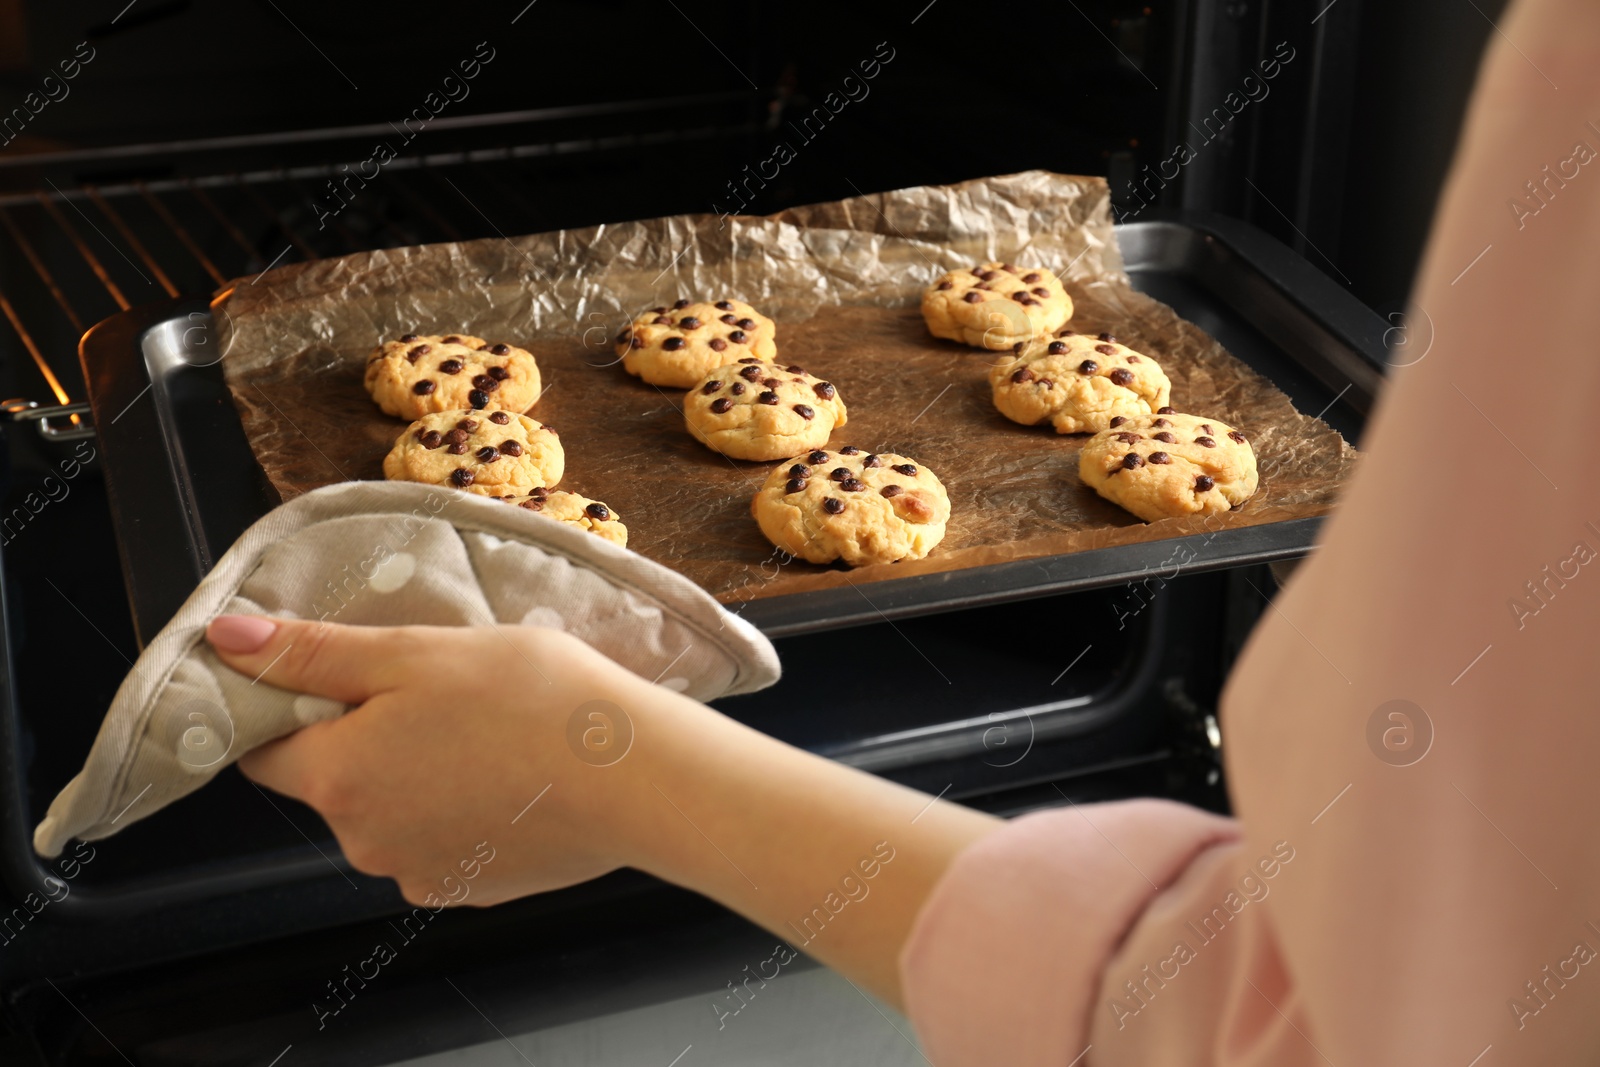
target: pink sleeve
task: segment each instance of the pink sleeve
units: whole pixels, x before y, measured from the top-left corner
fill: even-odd
[[[1106,961],[1153,896],[1183,873],[1199,853],[1213,845],[1228,851],[1237,831],[1232,821],[1168,801],[1140,800],[1044,812],[1022,817],[971,846],[957,858],[921,911],[902,956],[901,971],[906,1007],[928,1054],[937,1067],[1004,1064],[1010,1067],[1064,1067],[1083,1052],[1092,1020],[1084,1005],[1096,1001]]]

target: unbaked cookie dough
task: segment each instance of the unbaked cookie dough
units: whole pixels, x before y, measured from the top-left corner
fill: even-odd
[[[604,503],[572,492],[549,489],[541,486],[532,488],[527,493],[498,497],[503,501],[548,518],[578,527],[620,546],[626,546],[628,531],[618,515]]]
[[[741,301],[725,299],[710,303],[694,303],[682,298],[670,307],[657,307],[639,317],[616,337],[616,352],[623,357],[624,370],[654,385],[688,389],[716,368],[748,356],[770,359],[776,355],[775,324]]]
[[[1222,513],[1243,505],[1258,488],[1257,464],[1245,434],[1213,418],[1167,412],[1148,416],[1112,419],[1112,426],[1088,440],[1079,456],[1080,478],[1102,496],[1144,520]]]
[[[809,374],[800,365],[785,366],[747,356],[737,362],[716,368],[687,392],[683,411],[689,433],[713,450],[733,458],[756,461],[778,460],[825,446],[833,429],[847,424],[846,407],[835,385]]]
[[[387,479],[423,482],[490,496],[525,494],[537,487],[551,487],[558,483],[564,471],[564,451],[556,431],[527,416],[503,411],[458,410],[427,415],[411,423],[385,458],[382,469]]]
[[[869,454],[851,445],[836,451],[814,450],[775,470],[752,500],[752,511],[766,537],[783,551],[816,564],[840,560],[854,566],[923,558],[943,539],[951,509],[945,488],[933,472],[905,457],[892,454]]]
[[[431,413],[461,409],[487,409],[490,405],[511,412],[524,412],[538,400],[542,387],[539,369],[533,356],[521,348],[468,335],[405,335],[397,340],[384,342],[367,359],[364,381],[367,391],[386,414],[412,420]]]
[[[1050,421],[1058,433],[1098,432],[1108,428],[1113,418],[1146,416],[1169,404],[1171,383],[1156,361],[1121,344],[1111,334],[1085,335],[1063,328],[1053,339],[1023,343],[1014,358],[997,362],[989,374],[995,407],[1010,420],[1030,426]]]
[[[1012,266],[1008,263],[993,262],[946,273],[923,293],[922,313],[932,335],[1000,352],[1060,328],[1073,314],[1073,302],[1058,279],[1049,269]]]

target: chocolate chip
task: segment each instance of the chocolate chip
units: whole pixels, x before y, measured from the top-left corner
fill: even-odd
[[[665,315],[659,315],[651,320],[651,324],[664,325],[671,325],[671,318]]]
[[[1158,465],[1167,464],[1171,462],[1170,456],[1165,451],[1154,451],[1149,454],[1148,459],[1149,463]]]
[[[667,310],[664,306],[651,309],[652,312],[656,314],[661,314]]]
[[[695,329],[701,326],[701,322],[697,317],[690,316],[679,320],[678,326],[683,329]]]
[[[458,360],[453,359],[442,362],[437,369],[442,373],[452,375],[460,373],[464,368],[464,364]]]
[[[1094,373],[1098,370],[1098,364],[1092,360],[1085,360],[1079,364],[1078,372],[1085,375],[1090,375]]]
[[[913,464],[908,463],[906,464],[897,464],[892,469],[899,473],[909,477],[913,477],[917,475],[919,469]]]
[[[431,346],[427,344],[423,344],[410,349],[407,353],[407,359],[413,364],[422,356],[431,351]]]
[[[451,444],[461,443],[467,440],[470,435],[466,430],[456,428],[445,434],[442,439]]]
[[[877,454],[869,454],[863,460],[861,465],[865,468],[878,468],[882,466],[882,460]]]
[[[709,395],[716,392],[721,389],[724,383],[719,380],[712,380],[705,383],[702,389],[702,394]]]
[[[837,498],[829,497],[823,501],[823,507],[829,514],[841,514],[845,509],[845,502]]]
[[[969,291],[963,296],[963,300],[968,303],[975,303],[980,302],[984,299],[978,292]]]
[[[740,328],[746,330],[752,330],[756,328],[756,324],[755,321],[749,318],[740,318],[737,323]]]
[[[720,322],[731,325],[737,322],[737,317],[732,314],[727,314],[720,316]]]
[[[644,347],[644,342],[642,338],[638,336],[634,336],[630,342],[630,348],[636,349]]]
[[[744,357],[736,361],[740,364],[758,364],[762,362],[758,357]]]
[[[735,396],[743,395],[746,390],[746,385],[742,382],[734,382],[730,388],[730,393]]]
[[[1171,423],[1167,420],[1163,418],[1158,418],[1153,421],[1152,425],[1158,427],[1170,427]],[[1165,411],[1169,409],[1161,409]]]
[[[776,391],[766,390],[759,394],[757,399],[759,403],[766,405],[777,405],[779,401]]]
[[[1050,294],[1048,290],[1042,287],[1037,287],[1030,291],[1035,295],[1041,297],[1048,297]]]
[[[1134,378],[1133,373],[1125,368],[1117,368],[1110,372],[1109,377],[1114,384],[1121,386],[1126,386],[1133,382]]]
[[[899,485],[891,484],[882,488],[881,495],[886,498],[891,498],[899,495],[903,492],[903,488]]]
[[[832,481],[841,482],[850,478],[854,475],[853,471],[846,467],[839,467],[831,471],[829,476]]]
[[[1122,442],[1131,444],[1143,439],[1142,435],[1127,431],[1125,431],[1114,435],[1114,438]]]
[[[450,335],[442,338],[442,343],[453,344],[459,344],[463,343],[463,339],[458,335]]]
[[[1199,425],[1199,428],[1202,434],[1210,435],[1214,432],[1211,426],[1204,423]]]
[[[678,337],[668,337],[662,341],[662,349],[666,351],[675,351],[683,348],[686,343],[685,339]]]
[[[475,453],[476,458],[483,463],[491,463],[495,461],[499,458],[499,452],[494,446],[484,446]]]
[[[1103,354],[1112,355],[1116,355],[1116,348],[1108,344],[1095,345],[1095,350]]]
[[[526,509],[534,511],[539,511],[543,509],[546,500],[531,498],[521,502],[519,506]]]
[[[1041,276],[1038,272],[1031,272],[1021,278],[1023,281],[1030,284],[1039,281]]]
[[[1053,355],[1058,354],[1064,354],[1068,349],[1066,342],[1056,341],[1051,341],[1047,348],[1048,353]]]
[[[464,418],[456,423],[456,429],[470,432],[476,429],[479,424],[477,420],[469,418]]]
[[[1031,297],[1025,296],[1019,302],[1024,306],[1038,306],[1040,302]]]
[[[1242,432],[1235,430],[1230,430],[1227,436],[1232,440],[1238,443],[1242,444],[1246,442],[1247,438]]]
[[[462,455],[466,453],[468,449],[468,444],[464,441],[450,444],[446,450],[453,455]]]
[[[1017,290],[1011,294],[1013,299],[1019,301],[1024,301],[1028,299],[1028,293],[1024,290]]]
[[[1176,414],[1175,408],[1168,406],[1160,407],[1157,413],[1163,415]]]
[[[688,299],[679,299],[672,305],[674,309],[681,309],[688,306],[690,302]]]
[[[436,389],[436,383],[431,380],[425,379],[417,382],[413,388],[414,393],[418,395],[425,396],[433,394]]]
[[[840,488],[845,491],[855,492],[864,490],[866,487],[864,483],[854,478],[850,478],[840,483]]]
[[[1112,429],[1122,425],[1127,421],[1126,417],[1116,416],[1110,420],[1109,425]]]
[[[733,330],[728,336],[728,340],[734,343],[744,343],[747,339],[746,334],[741,330]]]
[[[523,455],[524,451],[523,446],[518,442],[514,440],[507,440],[500,443],[499,450],[502,454],[513,457],[517,457]]]
[[[401,335],[399,339],[402,342],[411,342],[417,340],[418,335],[411,333],[406,333],[408,334]]]
[[[1214,448],[1216,444],[1213,438],[1206,436],[1200,436],[1195,439],[1195,443],[1207,448]]]
[[[834,398],[836,394],[836,387],[829,382],[823,381],[815,384],[813,388],[816,395],[825,400],[830,400]]]
[[[946,291],[952,289],[952,282],[947,279],[938,283],[937,290]]]
[[[1017,268],[1016,268],[1008,263],[1001,265],[999,269],[1008,273],[1017,273]]]
[[[488,376],[497,381],[503,381],[510,377],[510,372],[503,366],[489,366],[486,372]]]
[[[1036,384],[1039,387],[1047,389],[1052,388],[1055,384],[1052,379],[1046,378],[1040,378]]]
[[[1011,382],[1019,384],[1024,383],[1031,380],[1033,376],[1031,371],[1028,367],[1024,367],[1014,372],[1011,376]]]
[[[499,382],[485,373],[472,377],[472,384],[477,388],[485,392],[491,393],[495,391],[499,388]]]
[[[755,365],[747,365],[740,370],[739,375],[746,380],[752,382],[759,381],[762,377],[762,372],[760,367]]]
[[[437,430],[429,430],[420,438],[420,442],[425,448],[432,449],[439,447],[443,442],[443,437]]]
[[[731,302],[726,300],[722,300],[715,303],[715,307],[721,310],[727,311],[731,310],[733,306]]]
[[[1153,434],[1153,439],[1171,444],[1176,442],[1175,438],[1171,433],[1164,431]]]
[[[802,367],[795,365],[791,365],[784,368],[787,373],[796,374],[804,374],[805,372]]]
[[[803,404],[795,404],[792,409],[803,418],[808,421],[814,418],[815,413],[814,409],[807,405]]]
[[[615,338],[616,343],[620,344],[628,340],[631,335],[631,329],[624,329]]]
[[[1194,487],[1195,491],[1200,492],[1207,492],[1214,488],[1215,484],[1214,480],[1211,476],[1202,474],[1196,477]]]
[[[1103,332],[1098,335],[1098,340],[1105,342],[1114,342],[1117,340],[1115,336],[1107,332]]]
[[[810,464],[815,465],[826,462],[830,457],[828,452],[820,450],[816,450],[809,453],[807,459]]]
[[[1133,470],[1143,466],[1145,461],[1136,453],[1131,452],[1124,456],[1121,464],[1124,469]]]
[[[494,423],[500,425],[506,425],[510,423],[512,417],[509,413],[502,411],[497,411],[492,413],[488,416],[489,420]]]
[[[546,487],[535,487],[530,490],[529,495],[537,499],[542,501],[547,498],[549,491]]]
[[[454,485],[463,488],[472,484],[474,480],[474,475],[472,471],[465,468],[459,468],[451,473],[451,480]]]
[[[1013,353],[1020,355],[1024,347],[1024,342],[1017,342],[1012,347]]]
[[[791,477],[802,478],[808,477],[810,472],[806,465],[799,463],[795,463],[790,467],[788,472]]]
[[[719,398],[711,403],[710,407],[710,411],[715,414],[723,414],[730,410],[733,405],[731,401],[725,398]]]
[[[603,504],[598,502],[594,502],[587,505],[584,510],[587,515],[596,520],[604,521],[610,519],[610,513],[608,508]]]
[[[1126,357],[1127,362],[1131,364],[1136,364],[1141,362],[1140,357],[1137,355],[1129,353]]]
[[[842,455],[856,455],[861,453],[861,450],[857,447],[852,445],[848,445],[838,449]]]
[[[509,354],[511,350],[509,346],[503,343],[496,343],[489,346],[487,350],[492,354],[501,356]]]
[[[808,483],[804,478],[793,477],[788,480],[785,487],[788,494],[794,494],[802,491],[807,487]]]
[[[769,389],[775,389],[781,384],[779,379],[773,377],[769,377],[762,380],[762,384]]]
[[[708,342],[708,346],[714,351],[724,351],[727,347],[727,342],[720,338],[713,338]]]
[[[1069,328],[1064,328],[1057,331],[1056,336],[1059,337],[1063,337],[1075,335],[1075,331]]]

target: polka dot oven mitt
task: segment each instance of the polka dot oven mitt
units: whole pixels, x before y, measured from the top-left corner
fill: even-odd
[[[57,856],[69,839],[102,839],[198,789],[247,751],[307,724],[344,714],[346,707],[328,699],[294,694],[245,677],[222,664],[202,637],[209,621],[222,613],[250,613],[361,625],[522,623],[563,628],[639,675],[703,700],[765,688],[779,678],[778,656],[767,639],[683,576],[579,529],[491,499],[410,482],[347,482],[310,492],[276,509],[245,532],[141,655],[112,702],[83,768],[58,795],[34,833],[34,848],[43,856]]]

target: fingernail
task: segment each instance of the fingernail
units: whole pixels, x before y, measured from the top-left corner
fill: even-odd
[[[260,649],[277,630],[276,622],[259,617],[239,615],[223,615],[213,620],[207,630],[207,638],[219,650],[237,653],[248,653]]]

